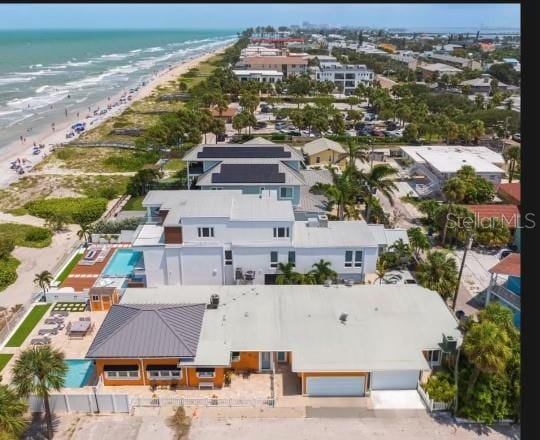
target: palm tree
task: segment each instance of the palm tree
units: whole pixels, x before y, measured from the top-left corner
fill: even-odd
[[[474,367],[470,377],[466,394],[466,400],[468,400],[481,373],[494,374],[501,374],[505,371],[506,365],[512,354],[509,337],[506,331],[493,322],[487,321],[483,321],[472,325],[467,332],[464,338],[463,345],[463,352]]]
[[[505,160],[508,164],[509,183],[512,183],[513,176],[516,168],[516,166],[519,162],[520,158],[520,147],[516,146],[511,146],[504,151],[503,156]]]
[[[27,405],[12,389],[5,385],[0,385],[0,438],[11,439],[20,438],[20,436],[26,428],[26,421],[24,417],[27,409]]]
[[[91,226],[87,224],[81,224],[79,225],[80,229],[77,231],[77,235],[79,239],[84,240],[85,244],[85,248],[88,243],[91,237]]]
[[[419,261],[420,257],[420,252],[428,250],[431,246],[428,237],[425,235],[420,227],[414,227],[407,230],[407,232],[410,244],[413,250],[414,255],[416,260]]]
[[[331,262],[322,259],[312,265],[313,269],[309,274],[316,280],[317,284],[324,284],[328,280],[336,281],[337,277],[337,273],[331,268]]]
[[[25,349],[16,361],[12,369],[12,383],[20,396],[26,398],[33,394],[43,399],[47,426],[47,435],[48,439],[53,439],[53,431],[51,411],[49,401],[49,395],[51,390],[60,391],[64,384],[68,368],[62,352],[49,346],[40,346]]]
[[[377,276],[376,280],[379,280],[379,284],[382,284],[382,282],[385,276],[388,271],[388,265],[386,259],[385,259],[382,254],[378,259],[376,263],[376,274]]]
[[[42,290],[43,292],[47,292],[54,278],[52,274],[48,271],[45,270],[37,274],[35,274],[34,283],[38,285]]]
[[[400,265],[406,265],[409,261],[412,254],[411,248],[410,248],[409,244],[404,243],[403,239],[401,238],[397,240],[389,247],[389,251],[393,252],[396,254],[398,261]]]
[[[278,263],[277,269],[280,272],[276,279],[276,284],[280,285],[289,284],[302,284],[302,280],[303,276],[299,273],[294,271],[295,264],[291,262],[285,263],[287,264],[282,263]]]
[[[428,252],[425,261],[419,264],[416,273],[419,284],[424,287],[438,292],[444,298],[450,297],[454,292],[456,287],[458,274],[456,260],[451,256],[441,251]]]
[[[394,168],[387,164],[379,164],[372,167],[367,173],[361,172],[359,173],[360,181],[365,184],[360,187],[364,187],[367,191],[370,197],[366,197],[366,222],[369,223],[372,207],[370,202],[372,194],[378,191],[388,198],[389,202],[393,206],[394,203],[393,198],[393,192],[398,189],[395,183],[390,178],[396,175],[399,172]]]
[[[322,183],[319,182],[311,187],[310,192],[322,194],[328,199],[330,203],[336,204],[338,208],[338,216],[339,220],[344,220],[347,206],[356,205],[356,196],[359,194],[358,189],[355,183],[351,177],[351,173],[347,170],[341,174],[337,174],[335,170],[331,167],[328,168],[332,174],[333,182],[332,184]]]
[[[368,151],[365,146],[360,145],[351,139],[347,139],[347,144],[348,166],[356,171],[356,159],[360,159],[361,161],[365,163],[368,161],[369,155]]]
[[[442,191],[448,204],[448,212],[450,213],[453,205],[462,201],[465,196],[466,188],[463,180],[457,177],[454,177],[445,182]],[[443,245],[445,244],[450,216],[449,213],[445,218],[441,243]]]

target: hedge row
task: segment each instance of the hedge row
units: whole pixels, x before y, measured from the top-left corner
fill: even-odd
[[[108,201],[104,198],[79,198],[69,197],[65,198],[39,199],[28,202],[23,206],[28,210],[30,214],[42,218],[49,219],[61,217],[67,223],[88,224],[97,220],[102,216],[106,209]]]

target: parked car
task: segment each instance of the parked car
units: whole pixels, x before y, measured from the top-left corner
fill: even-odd
[[[261,113],[270,113],[272,112],[272,108],[267,105],[261,105],[260,109]]]
[[[256,129],[262,129],[267,127],[267,123],[263,121],[258,121],[255,126]]]
[[[219,133],[217,136],[217,140],[218,142],[222,142],[226,140],[227,136],[227,134],[223,133]]]
[[[397,128],[397,124],[395,122],[391,121],[386,121],[386,124],[387,130],[392,131],[396,130]]]
[[[498,259],[501,260],[505,258],[513,252],[511,249],[505,248],[500,251],[498,255]]]

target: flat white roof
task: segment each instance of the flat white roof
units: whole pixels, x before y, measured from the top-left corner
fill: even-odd
[[[232,220],[289,221],[294,221],[294,215],[291,200],[277,200],[277,192],[268,192],[264,195],[250,194],[243,194],[241,190],[163,190],[161,191],[150,191],[143,201],[143,206],[159,206],[164,210],[170,210],[163,225],[178,225],[181,218],[200,218],[204,217],[215,218],[228,218]]]
[[[214,310],[205,310],[195,364],[216,365],[228,364],[231,351],[292,351],[292,370],[296,372],[321,371],[428,370],[429,366],[422,354],[422,350],[440,349],[444,333],[462,341],[458,324],[439,294],[417,285],[372,285],[340,286],[303,285],[295,286],[261,285],[243,286],[230,285],[226,286],[167,286],[156,288],[126,288],[119,304],[171,304],[208,303],[212,294],[219,294],[219,307]],[[348,314],[344,324],[340,319],[341,314]]]
[[[284,73],[273,70],[233,70],[234,74],[239,76],[246,75],[254,75],[273,76],[278,76],[280,77],[284,75],[282,74]]]
[[[463,166],[468,165],[473,167],[477,173],[483,173],[504,174],[504,170],[478,156],[466,152],[462,153],[448,153],[431,152],[422,154],[424,160],[441,173],[454,173],[461,169]]]
[[[293,246],[300,247],[325,247],[329,246],[338,247],[377,247],[378,243],[374,237],[365,221],[329,221],[327,227],[315,226],[308,226],[308,222],[301,222],[299,221],[294,223],[293,232]]]
[[[431,64],[423,64],[419,66],[421,68],[425,70],[432,71],[453,72],[458,73],[456,72],[461,72],[461,69],[455,68],[455,67],[440,63],[435,63]]]
[[[442,157],[448,157],[457,154],[466,153],[472,156],[475,156],[494,165],[500,165],[504,164],[504,159],[501,154],[495,152],[484,146],[458,146],[436,145],[426,145],[422,146],[408,146],[400,147],[402,151],[406,153],[413,160],[417,163],[426,163],[425,155],[431,153],[439,154]]]
[[[161,244],[161,238],[163,234],[163,227],[159,225],[146,224],[138,227],[134,234],[135,238],[132,243],[132,246],[147,246]]]
[[[408,235],[406,229],[387,229],[381,224],[369,224],[368,226],[370,231],[379,245],[391,246],[401,238],[405,244],[409,244],[409,240]]]

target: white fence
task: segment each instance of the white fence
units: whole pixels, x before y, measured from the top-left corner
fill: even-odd
[[[130,402],[132,406],[161,406],[174,406],[178,407],[182,406],[213,407],[265,407],[267,406],[272,407],[276,404],[273,398],[259,399],[255,398],[249,399],[233,398],[229,399],[217,398],[194,398],[172,397],[158,397],[150,398],[133,397]]]
[[[129,396],[125,394],[53,394],[49,396],[50,408],[53,413],[84,412],[127,413],[129,413],[131,408]],[[28,400],[29,408],[29,412],[44,412],[44,405],[42,399],[36,396],[31,396]]]
[[[437,411],[445,411],[451,409],[451,404],[449,403],[435,401],[429,397],[429,394],[424,390],[419,381],[417,385],[417,390],[427,408],[430,412]]]
[[[12,332],[18,325],[22,319],[26,314],[33,306],[34,302],[31,300],[22,305],[15,313],[11,314],[7,311],[0,312],[0,348]],[[9,316],[9,319],[6,317]]]

